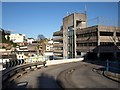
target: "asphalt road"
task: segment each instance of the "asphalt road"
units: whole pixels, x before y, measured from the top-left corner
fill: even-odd
[[[118,83],[107,78],[95,72],[93,72],[93,68],[95,68],[99,66],[83,62],[76,62],[77,63],[60,64],[62,65],[49,66],[45,68],[39,69],[26,74],[22,76],[13,82],[11,86],[9,87],[14,88],[56,88],[57,90],[59,89],[61,90],[61,85],[64,88],[118,88]]]

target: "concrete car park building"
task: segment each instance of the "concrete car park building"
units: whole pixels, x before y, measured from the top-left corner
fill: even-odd
[[[59,31],[53,33],[53,37],[54,45],[53,43],[54,49],[53,51],[56,58],[74,58],[84,56],[98,58],[120,58],[120,28],[113,26],[104,26],[98,25],[87,27],[87,15],[83,13],[73,13],[63,18],[63,24],[60,29]]]

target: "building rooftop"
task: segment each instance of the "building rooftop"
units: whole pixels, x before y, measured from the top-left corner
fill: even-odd
[[[92,29],[94,30],[94,28],[98,28],[99,26],[99,29],[106,29],[107,31],[107,29],[111,30],[115,30],[118,31],[116,30],[120,31],[120,27],[112,26],[108,26],[98,25],[94,25],[96,26],[92,26],[80,29],[81,28],[77,28],[77,30],[91,30],[89,29],[93,30]]]

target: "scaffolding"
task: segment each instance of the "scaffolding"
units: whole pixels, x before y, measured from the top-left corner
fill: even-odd
[[[118,26],[118,20],[113,18],[107,18],[100,16],[90,19],[87,20],[87,27],[94,26],[94,25],[105,26]]]

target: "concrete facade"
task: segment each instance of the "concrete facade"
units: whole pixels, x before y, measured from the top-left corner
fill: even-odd
[[[120,56],[119,57],[120,51],[120,28],[109,26],[100,26],[96,25],[96,26],[89,27],[82,29],[77,29],[76,33],[77,37],[76,43],[77,45],[77,53],[81,55],[81,51],[82,53],[84,52],[85,54],[85,51],[88,56],[89,54],[89,57],[95,57],[107,59],[111,59],[115,57],[115,58],[119,58]]]
[[[54,39],[53,37],[54,45],[53,43],[54,49],[54,55],[58,57],[65,58],[73,58],[87,56],[98,57],[96,58],[103,57],[105,54],[106,56],[106,58],[120,57],[120,28],[112,26],[101,26],[97,25],[95,26],[87,27],[87,19],[86,14],[77,13],[73,13],[63,18],[63,25],[61,27],[60,31],[55,32],[53,33]]]
[[[53,39],[54,43],[55,41],[54,45],[55,49],[54,47],[55,50],[54,51],[56,55],[56,52],[58,56],[61,56],[65,58],[72,58],[76,57],[76,46],[75,42],[76,40],[76,36],[75,32],[76,34],[76,29],[79,28],[85,28],[86,26],[86,14],[76,13],[72,13],[74,14],[71,14],[63,18],[63,25],[61,27],[60,31],[54,33],[53,36],[58,36],[54,38]],[[64,46],[64,50],[63,48]]]

